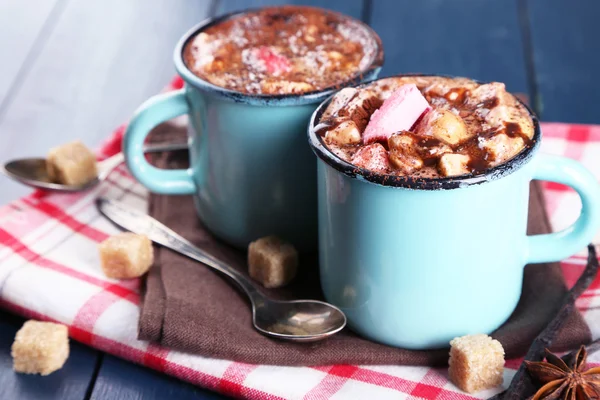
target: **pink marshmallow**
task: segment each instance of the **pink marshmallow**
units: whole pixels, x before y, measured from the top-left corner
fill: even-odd
[[[394,91],[389,98],[385,100],[380,108],[373,113],[363,135],[363,139],[364,143],[369,143],[381,140],[387,140],[393,133],[410,130],[423,113],[430,109],[430,105],[418,89],[415,84],[406,84]]]
[[[287,72],[291,67],[289,60],[285,57],[276,53],[273,49],[265,46],[261,46],[258,51],[258,58],[262,60],[265,64],[268,74],[278,75],[283,72]]]
[[[389,158],[386,149],[379,143],[375,143],[370,145],[362,147],[355,153],[351,160],[351,163],[359,167],[376,172],[386,172],[389,168]]]

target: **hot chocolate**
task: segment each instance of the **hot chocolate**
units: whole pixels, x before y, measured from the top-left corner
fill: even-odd
[[[534,125],[529,112],[516,98],[505,90],[504,84],[496,82],[481,84],[469,79],[434,76],[406,76],[382,79],[357,89],[347,87],[336,94],[322,116],[317,128],[328,148],[339,157],[352,164],[377,173],[425,178],[446,177],[480,173],[487,169],[506,162],[530,145],[534,132]]]
[[[211,83],[228,89],[251,94],[292,94],[316,91],[344,83],[359,75],[369,67],[376,55],[378,48],[374,33],[365,25],[358,21],[340,14],[312,7],[284,6],[267,8],[235,16],[210,26],[199,33],[184,47],[184,60],[187,67],[197,76]]]

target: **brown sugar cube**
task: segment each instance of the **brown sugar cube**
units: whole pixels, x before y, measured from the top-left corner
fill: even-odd
[[[97,168],[95,156],[84,144],[79,141],[75,141],[51,149],[48,154],[46,163],[47,173],[50,179],[55,182],[70,185],[82,185],[96,178],[97,176]]]
[[[42,322],[30,320],[26,322],[17,333],[11,349],[11,353],[13,358],[13,369],[17,372],[31,374],[36,374],[47,375],[59,369],[63,366],[69,355],[69,351],[68,330],[66,326],[60,324],[47,322]]]
[[[129,279],[139,277],[147,272],[152,265],[154,256],[151,241],[145,236],[128,232],[124,232],[110,237],[99,244],[99,248],[102,268],[106,276],[110,278],[121,279]]]
[[[450,343],[451,346],[449,364],[449,376],[451,381],[462,390],[469,393],[473,393],[486,389],[497,387],[503,383],[504,354],[504,350],[502,346],[499,342],[484,334],[476,334],[455,338]]]
[[[296,249],[291,245],[274,236],[261,238],[249,244],[248,255],[249,274],[252,278],[260,283],[266,288],[275,288],[283,286],[289,283],[296,275],[298,263],[298,257]]]

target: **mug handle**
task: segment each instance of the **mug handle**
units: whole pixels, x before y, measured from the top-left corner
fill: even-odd
[[[152,192],[163,194],[178,195],[194,194],[196,190],[190,169],[165,170],[154,167],[147,162],[143,150],[144,142],[149,132],[160,123],[178,116],[188,113],[189,108],[184,89],[157,95],[150,98],[138,108],[128,126],[123,139],[123,151],[128,168],[134,177]]]
[[[600,226],[600,187],[596,179],[583,165],[576,161],[565,157],[546,155],[539,155],[534,168],[533,179],[555,182],[567,185],[576,190],[582,200],[582,209],[580,215],[574,224],[561,231],[553,233],[527,236],[528,246],[527,263],[537,263],[557,261],[567,258],[576,253],[587,245],[594,237]]]

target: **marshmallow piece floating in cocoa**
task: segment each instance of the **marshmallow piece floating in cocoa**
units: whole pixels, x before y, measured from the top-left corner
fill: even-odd
[[[356,152],[352,158],[351,163],[359,167],[376,172],[386,172],[389,168],[389,163],[386,149],[379,143],[374,143],[370,145],[362,147]]]
[[[461,117],[449,111],[441,109],[436,110],[432,110],[426,114],[418,125],[416,133],[425,136],[432,136],[441,141],[450,145],[455,145],[471,137],[464,122]]]
[[[256,50],[258,59],[263,62],[268,73],[272,75],[277,76],[281,74],[290,70],[291,66],[290,61],[284,56],[279,54],[276,49],[268,46],[262,46]]]
[[[423,161],[418,153],[416,140],[414,135],[406,132],[401,132],[391,135],[388,140],[389,152],[389,161],[395,168],[409,174],[415,172],[423,167]]]
[[[382,101],[373,90],[363,89],[359,91],[352,88],[345,88],[335,95],[330,105],[327,109],[322,118],[323,124],[330,126],[325,136],[328,143],[335,143],[339,145],[356,144],[362,142],[362,133],[369,122],[371,115],[382,105]]]
[[[383,103],[376,93],[370,90],[362,89],[351,98],[348,101],[337,113],[338,117],[345,118],[350,118],[356,125],[361,132],[364,131],[369,122],[372,115],[381,107]]]
[[[301,93],[310,91],[315,90],[313,86],[307,83],[303,82],[298,82],[283,80],[264,80],[261,84],[261,89],[264,93],[268,94],[287,93]]]
[[[469,155],[448,153],[441,156],[438,165],[438,169],[441,174],[446,177],[451,176],[457,176],[470,173],[468,166],[470,159]]]
[[[431,108],[429,104],[418,89],[415,84],[407,84],[402,86],[392,93],[390,97],[384,101],[381,107],[373,113],[363,135],[363,139],[364,143],[369,143],[381,140],[387,140],[393,133],[401,131],[409,131],[418,119],[427,111]]]
[[[354,88],[349,87],[340,90],[332,99],[330,104],[325,111],[321,117],[321,121],[325,121],[337,117],[340,111],[343,107],[347,105],[349,101],[353,99],[358,92],[358,90]]]
[[[351,120],[345,120],[340,123],[326,133],[325,138],[330,141],[343,145],[348,144],[355,144],[361,142],[361,134],[357,127],[355,122]]]
[[[486,151],[490,155],[493,160],[506,159],[510,159],[520,152],[525,145],[523,138],[517,137],[512,138],[504,133],[500,133],[489,138],[482,139],[480,142],[480,147]]]

